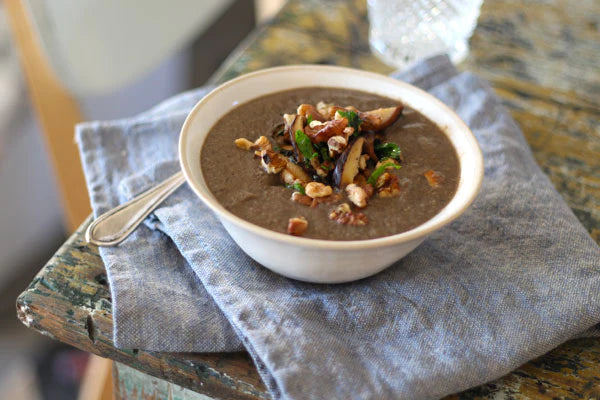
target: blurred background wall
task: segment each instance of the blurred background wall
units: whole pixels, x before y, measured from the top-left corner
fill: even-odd
[[[53,167],[35,110],[32,106],[17,47],[7,20],[5,4],[0,0],[0,398],[13,399],[62,399],[75,398],[80,377],[87,355],[63,346],[24,328],[15,317],[14,300],[67,237],[64,213]],[[267,20],[281,7],[283,0],[206,0],[195,3],[196,7],[191,9],[186,0],[181,0],[190,12],[209,14],[199,24],[194,34],[178,49],[126,84],[102,93],[76,95],[77,102],[86,120],[111,119],[134,115],[179,92],[202,85],[246,35],[257,25]],[[56,1],[56,7],[43,12],[58,13],[58,18],[69,11],[69,1]],[[47,3],[31,0],[32,8],[45,7]],[[75,31],[65,30],[65,40],[72,39]],[[101,9],[102,2],[91,2]],[[136,12],[131,6],[127,12]],[[210,13],[205,10],[214,5]],[[176,5],[180,0],[169,3]],[[152,8],[145,7],[144,13]]]

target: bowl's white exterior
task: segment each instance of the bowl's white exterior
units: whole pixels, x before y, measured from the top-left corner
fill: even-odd
[[[272,68],[245,75],[221,85],[205,97],[193,108],[182,127],[179,144],[180,163],[189,185],[202,200],[213,210],[232,238],[249,256],[273,271],[291,278],[318,283],[336,283],[356,280],[375,274],[401,258],[418,246],[429,234],[455,219],[472,203],[480,188],[483,176],[483,161],[481,152],[476,140],[468,128],[457,115],[438,100],[420,89],[388,77],[368,72],[338,67],[304,65]],[[355,241],[331,241],[311,239],[286,235],[257,226],[239,218],[221,206],[207,188],[200,167],[200,150],[211,127],[224,115],[237,105],[267,94],[290,89],[312,86],[356,89],[396,99],[425,115],[440,126],[455,147],[461,166],[460,178],[457,193],[447,206],[430,220],[408,232],[376,239]],[[240,137],[247,136],[244,132],[240,132]]]
[[[353,281],[372,275],[384,269],[403,257],[420,244],[426,237],[421,237],[416,239],[384,247],[361,248],[338,251],[327,248],[314,247],[304,244],[274,242],[271,238],[258,235],[244,227],[231,223],[223,218],[219,219],[234,241],[251,257],[264,266],[275,272],[290,278],[317,283],[337,283]]]

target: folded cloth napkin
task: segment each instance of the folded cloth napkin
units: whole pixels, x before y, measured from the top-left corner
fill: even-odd
[[[108,272],[113,301],[116,346],[161,351],[231,351],[246,348],[275,399],[359,399],[435,398],[493,380],[575,336],[594,333],[593,326],[600,322],[600,250],[536,164],[522,134],[489,86],[471,73],[458,73],[445,56],[429,59],[397,77],[425,89],[454,109],[472,129],[484,150],[486,176],[479,197],[461,218],[435,233],[409,255],[378,275],[351,284],[317,285],[286,279],[263,268],[239,250],[213,215],[186,186],[178,190],[131,237],[118,247],[99,249]],[[133,119],[79,124],[77,135],[94,212],[96,216],[140,193],[177,170],[177,136],[187,112],[209,89],[187,92]]]

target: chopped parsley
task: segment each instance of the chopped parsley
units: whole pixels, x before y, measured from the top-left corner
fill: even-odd
[[[307,124],[310,125],[310,124],[313,120],[313,118],[311,114],[310,113],[307,117]]]
[[[304,157],[304,158],[308,160],[312,160],[316,156],[318,156],[318,154],[314,149],[310,139],[302,130],[297,130],[295,134],[295,139],[298,150]]]
[[[363,120],[359,118],[358,114],[354,111],[350,110],[342,111],[344,110],[337,110],[336,112],[342,117],[347,119],[348,121],[348,125],[353,128],[354,128],[355,131],[353,135],[357,135],[359,130],[360,125],[362,124]]]
[[[390,161],[390,162],[383,164],[374,170],[373,172],[368,179],[367,182],[368,183],[374,186],[375,186],[376,183],[378,179],[385,171],[388,167],[392,167],[395,169],[399,169],[402,167],[401,166],[394,163]]]
[[[323,162],[331,160],[328,153],[328,147],[327,143],[318,143],[314,145],[316,148]]]
[[[293,184],[286,184],[286,187],[289,188],[294,189],[299,192],[303,195],[305,195],[305,190],[301,183],[297,182]]]
[[[389,158],[395,159],[401,161],[401,151],[398,145],[389,142],[387,143],[376,143],[374,148],[377,156],[382,159]]]

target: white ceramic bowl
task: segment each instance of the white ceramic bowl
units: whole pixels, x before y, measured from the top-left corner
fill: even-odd
[[[451,110],[434,97],[415,87],[395,79],[369,72],[332,66],[300,65],[267,69],[241,76],[218,87],[200,101],[189,114],[181,130],[179,145],[179,154],[181,166],[190,187],[216,215],[235,242],[251,257],[270,270],[290,278],[317,283],[339,283],[360,279],[377,273],[403,257],[420,244],[431,233],[439,229],[461,215],[472,202],[479,191],[483,176],[483,159],[478,143],[466,124]],[[407,232],[381,238],[356,241],[329,241],[297,237],[275,232],[248,222],[232,214],[219,204],[207,187],[200,166],[200,152],[209,130],[224,115],[238,105],[267,94],[295,88],[315,86],[361,90],[395,99],[423,114],[440,126],[456,149],[460,163],[460,178],[457,191],[450,203],[435,216],[421,225]]]

